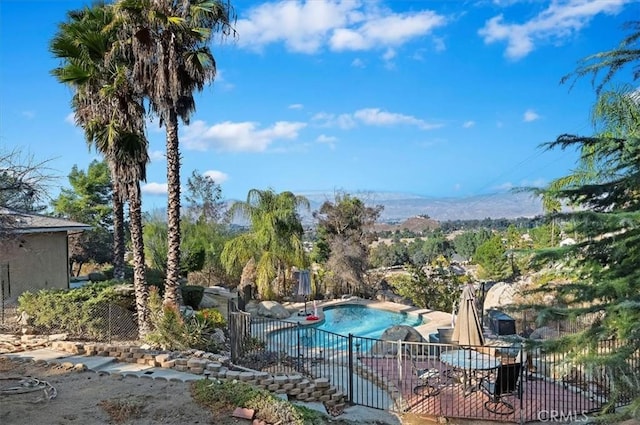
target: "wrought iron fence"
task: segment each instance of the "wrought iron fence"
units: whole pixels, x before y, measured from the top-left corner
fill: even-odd
[[[494,346],[464,347],[448,344],[389,341],[333,333],[294,321],[258,319],[243,312],[231,311],[229,319],[233,363],[275,374],[301,374],[311,378],[326,377],[345,394],[348,402],[380,409],[415,413],[432,416],[521,423],[556,420],[582,420],[583,416],[600,410],[609,404],[621,407],[640,394],[640,386],[615,389],[604,369],[586,368],[557,353],[546,353],[539,349],[526,350],[517,343]],[[628,365],[637,380],[640,365],[640,354],[636,352]],[[597,348],[603,352],[619,349],[619,342],[605,341]]]

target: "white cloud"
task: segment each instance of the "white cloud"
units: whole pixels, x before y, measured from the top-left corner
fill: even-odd
[[[442,52],[446,50],[446,45],[443,38],[439,37],[433,37],[433,41],[434,47],[436,52]]]
[[[364,68],[366,66],[363,60],[359,58],[357,58],[353,60],[351,64],[352,67],[360,68]]]
[[[464,127],[462,128],[470,128],[475,126],[475,121],[471,120],[464,122],[462,126]]]
[[[26,110],[28,111],[22,111],[22,115],[26,118],[28,119],[32,119],[35,118],[36,114],[34,111]]]
[[[216,74],[214,81],[214,85],[215,87],[219,87],[224,91],[230,91],[234,89],[235,85],[225,79],[223,70],[219,69],[217,69]]]
[[[217,170],[208,170],[201,174],[202,175],[209,178],[213,181],[218,184],[220,184],[228,180],[229,176],[225,173],[221,171]]]
[[[228,121],[209,126],[203,121],[199,120],[185,127],[181,139],[187,149],[205,151],[209,149],[220,151],[253,152],[264,152],[275,140],[292,140],[297,138],[300,130],[305,127],[307,123],[280,121],[267,128],[259,129],[259,124],[254,122],[232,122]]]
[[[238,20],[236,27],[239,34],[238,44],[242,47],[258,50],[271,43],[283,43],[289,51],[312,54],[326,48],[336,51],[351,50],[367,50],[401,45],[413,39],[427,35],[435,28],[445,25],[447,19],[429,10],[404,13],[395,13],[379,6],[377,2],[346,0],[281,0],[268,3],[264,3],[249,10],[245,18]]]
[[[75,120],[75,114],[73,113],[69,113],[65,118],[64,120],[65,122],[74,126],[76,125]]]
[[[162,161],[166,159],[166,155],[165,151],[159,150],[154,150],[149,152],[149,156],[152,162],[153,161]]]
[[[434,29],[445,24],[447,19],[431,11],[422,11],[413,13],[397,14],[387,12],[387,15],[370,15],[361,23],[350,28],[336,28],[330,40],[331,49],[336,51],[353,50],[368,50],[381,47],[399,46],[415,38],[426,36]]]
[[[305,107],[301,104],[292,104],[288,106],[288,109],[293,109],[297,110],[302,109]]]
[[[325,42],[330,32],[336,27],[348,24],[350,20],[355,19],[357,3],[348,1],[316,0],[307,2],[284,0],[270,3],[265,3],[249,10],[246,19],[239,19],[236,26],[239,34],[238,43],[241,47],[259,49],[271,43],[283,42],[289,50],[304,53],[316,53]]]
[[[335,149],[335,143],[338,139],[336,137],[332,136],[328,136],[324,134],[319,135],[316,140],[319,143],[327,144],[331,149]]]
[[[635,0],[603,0],[599,1],[587,0],[553,0],[547,8],[525,23],[519,24],[511,24],[506,22],[502,14],[494,17],[487,21],[484,26],[478,32],[486,44],[502,41],[507,41],[505,56],[511,59],[517,60],[527,55],[534,50],[536,43],[545,42],[560,42],[578,32],[590,22],[593,17],[601,13],[613,15],[619,13],[623,5]]]
[[[377,108],[368,108],[359,110],[354,113],[354,117],[366,125],[379,126],[388,126],[402,124],[414,125],[424,130],[427,130],[441,127],[441,124],[433,124],[409,115],[394,113],[383,111]]]
[[[365,108],[356,111],[352,114],[342,114],[338,115],[326,113],[317,113],[312,119],[320,125],[326,127],[337,127],[346,130],[353,128],[359,123],[365,125],[374,126],[412,125],[424,130],[428,130],[442,127],[442,124],[429,123],[421,119],[408,115],[383,111],[378,108]]]
[[[150,182],[142,185],[141,190],[144,194],[145,193],[152,195],[164,195],[168,193],[168,184],[164,183]]]
[[[357,124],[353,117],[349,114],[342,114],[338,115],[327,113],[322,112],[314,115],[311,119],[316,122],[321,126],[328,127],[337,127],[346,130],[354,128]]]
[[[540,117],[534,110],[530,109],[529,108],[523,115],[523,121],[526,122],[532,122],[537,120],[541,118]]]
[[[396,57],[396,52],[394,49],[390,48],[386,50],[382,56],[383,60],[388,61],[390,61]]]

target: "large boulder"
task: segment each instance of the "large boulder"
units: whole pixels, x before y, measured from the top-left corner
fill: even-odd
[[[533,340],[545,340],[558,338],[559,334],[557,330],[547,326],[543,326],[532,331],[529,338]]]
[[[201,301],[198,308],[203,309],[214,308],[219,306],[219,304],[216,300],[213,295],[211,295],[205,291],[205,292]]]
[[[257,315],[270,318],[281,319],[289,318],[292,314],[279,303],[275,301],[263,301],[258,304],[256,311]]]
[[[425,342],[424,337],[413,327],[406,325],[395,325],[385,330],[380,338],[383,341],[378,341],[372,346],[371,353],[375,355],[397,355],[397,341],[416,342]]]
[[[501,309],[505,306],[513,304],[516,290],[513,285],[503,282],[498,282],[489,289],[486,294],[483,308],[486,312],[491,309]]]
[[[376,294],[376,299],[379,301],[385,301],[397,303],[399,304],[410,305],[412,304],[410,300],[394,293],[392,290],[379,290]]]

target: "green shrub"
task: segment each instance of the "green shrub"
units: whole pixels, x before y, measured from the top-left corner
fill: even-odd
[[[224,329],[227,327],[227,323],[225,319],[220,311],[214,308],[209,308],[207,309],[203,309],[195,312],[195,318],[206,323],[210,328],[219,329]]]
[[[151,321],[152,331],[146,335],[145,340],[154,346],[167,350],[185,350],[190,348],[214,352],[219,349],[210,338],[211,333],[217,328],[212,325],[217,321],[208,319],[204,316],[199,316],[195,315],[185,318],[175,306],[163,306],[161,297],[156,289],[152,288],[150,292],[149,301],[150,317]]]
[[[148,268],[146,271],[146,276],[147,284],[154,287],[158,288],[161,296],[164,294],[165,274],[160,270],[152,268]]]
[[[192,285],[186,285],[181,287],[183,301],[185,305],[191,306],[194,310],[197,309],[204,296],[204,287],[200,286]]]
[[[95,282],[102,282],[107,281],[107,277],[104,273],[100,272],[90,272],[88,276],[90,281]]]
[[[322,418],[321,414],[310,409],[293,405],[289,402],[278,398],[268,391],[255,388],[243,382],[233,381],[201,380],[191,383],[191,393],[195,401],[217,413],[230,412],[237,406],[256,409],[256,418],[269,423],[279,423],[291,425],[310,425],[327,423]]]
[[[123,282],[108,281],[86,285],[75,289],[41,290],[35,293],[27,291],[21,294],[18,300],[20,311],[24,311],[30,316],[33,325],[38,327],[43,332],[66,332],[91,338],[103,338],[108,330],[108,312],[109,304],[116,304],[131,311],[135,308],[133,298],[117,290],[117,286]]]
[[[303,419],[301,414],[290,402],[275,397],[272,393],[265,391],[260,391],[253,397],[247,401],[245,407],[256,410],[256,417],[268,423],[274,423],[297,424],[304,425]]]

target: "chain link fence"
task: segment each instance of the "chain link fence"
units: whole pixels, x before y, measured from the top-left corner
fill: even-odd
[[[138,333],[137,318],[135,313],[117,304],[111,303],[100,303],[89,307],[81,305],[77,305],[76,313],[72,317],[66,316],[60,320],[44,320],[40,318],[30,318],[25,315],[21,315],[16,305],[6,305],[3,300],[0,315],[0,333],[23,333],[39,335],[66,334],[69,339],[75,339],[87,341],[105,342],[120,341],[133,341],[138,339]]]

